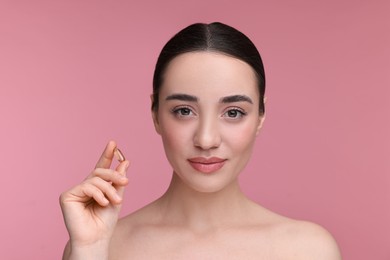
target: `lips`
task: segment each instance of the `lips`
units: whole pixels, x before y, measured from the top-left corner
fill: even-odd
[[[196,170],[203,173],[211,173],[216,171],[223,167],[223,166],[226,161],[226,159],[222,159],[217,157],[206,158],[202,157],[197,157],[193,158],[187,159],[192,167]]]

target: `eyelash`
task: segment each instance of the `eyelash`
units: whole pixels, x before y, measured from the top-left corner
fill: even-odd
[[[234,119],[232,120],[236,119],[241,118],[247,115],[247,113],[243,110],[241,108],[235,107],[234,108],[230,108],[222,115],[226,115],[229,119]],[[229,112],[233,112],[231,111],[238,112],[238,115],[234,117],[229,117],[228,114]]]
[[[179,107],[174,107],[171,111],[175,116],[180,118],[185,117],[193,116],[196,115],[191,107],[187,106],[177,106]],[[246,113],[243,109],[236,107],[232,107],[234,108],[230,108],[225,111],[222,116],[234,120],[241,118],[247,115],[247,111]],[[237,113],[236,116],[231,117],[227,114],[230,112],[234,112]],[[183,114],[184,110],[188,110],[185,112],[189,114]]]
[[[185,110],[189,110],[187,112],[194,114],[193,109],[192,111],[191,107],[187,106],[181,106],[177,107],[174,107],[171,112],[176,116],[179,117],[186,117],[190,115],[184,115],[181,113]]]

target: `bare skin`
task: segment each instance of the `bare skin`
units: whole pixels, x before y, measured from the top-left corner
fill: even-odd
[[[110,169],[116,143],[109,142],[95,169],[84,182],[63,193],[60,199],[66,225],[70,235],[70,240],[65,249],[63,259],[225,259],[261,259],[337,260],[341,258],[336,242],[328,232],[316,224],[289,219],[272,212],[253,202],[241,192],[238,182],[238,176],[250,158],[253,145],[264,121],[264,115],[259,115],[259,97],[256,85],[256,79],[250,66],[240,60],[220,54],[205,52],[198,52],[179,55],[168,66],[160,95],[159,110],[152,113],[156,131],[162,138],[166,155],[174,170],[171,182],[165,194],[157,200],[117,222],[124,188],[128,181],[124,176],[128,166],[128,161],[121,162],[115,171]],[[216,158],[224,163],[199,163],[196,158]]]
[[[129,164],[128,160],[121,162],[115,170],[111,170],[110,168],[114,155],[115,142],[111,141],[107,145],[96,165],[95,169],[91,173],[83,182],[69,190],[62,193],[60,197],[60,202],[65,222],[70,238],[65,250],[63,259],[108,259],[108,247],[110,243],[113,232],[116,226],[120,209],[125,185],[129,182],[125,174]]]
[[[341,259],[337,244],[329,233],[321,227],[312,223],[293,220],[276,214],[262,207],[245,197],[239,189],[237,182],[233,183],[218,195],[212,194],[213,198],[182,188],[174,188],[181,186],[180,180],[174,175],[169,189],[161,198],[117,222],[109,245],[104,241],[86,247],[89,256],[91,252],[97,253],[90,259],[208,259],[295,259],[326,260]],[[84,259],[85,253],[80,249],[80,258],[71,256],[71,248],[69,243],[65,250],[63,259]],[[174,190],[180,189],[180,192],[186,192],[188,196],[176,196]]]
[[[263,208],[246,198],[239,190],[237,182],[233,183],[218,195],[203,196],[190,190],[180,190],[189,196],[175,196],[174,186],[180,186],[180,179],[174,176],[170,188],[167,193],[155,202],[119,221],[110,245],[110,259],[284,259],[311,259],[326,260],[341,259],[336,243],[328,232],[319,226],[311,223],[293,220],[283,217]]]

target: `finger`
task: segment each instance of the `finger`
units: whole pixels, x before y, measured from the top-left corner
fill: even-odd
[[[109,141],[104,150],[102,154],[95,167],[96,168],[110,168],[111,164],[114,154],[114,150],[116,146],[116,143],[113,141]]]
[[[120,185],[118,186],[126,185],[128,182],[128,178],[119,172],[111,169],[98,168],[96,169],[95,169],[87,179],[93,178],[94,177],[98,177],[102,179],[107,182],[111,182],[113,184]]]
[[[130,164],[129,161],[126,160],[124,161],[118,165],[116,170],[125,176],[126,176],[126,174]],[[125,187],[124,185],[120,186],[115,184],[113,185],[116,189],[118,194],[119,194],[122,198],[124,193]]]
[[[116,171],[123,175],[124,176],[126,176],[127,171],[129,167],[130,163],[128,160],[125,160],[123,161],[117,166]]]
[[[109,183],[105,181],[98,177],[93,177],[89,182],[89,184],[91,184],[98,188],[101,192],[103,192],[105,196],[111,203],[116,204],[120,204],[122,200],[122,197],[118,194],[116,189]]]
[[[109,200],[105,197],[104,193],[100,189],[95,186],[91,184],[87,183],[88,184],[84,184],[82,188],[82,192],[86,195],[85,196],[92,198],[101,206],[106,206],[109,204]]]

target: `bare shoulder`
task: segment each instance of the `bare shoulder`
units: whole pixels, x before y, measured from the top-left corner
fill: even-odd
[[[110,259],[129,259],[128,253],[142,250],[150,239],[150,226],[153,226],[155,217],[156,217],[155,210],[153,203],[152,203],[140,209],[120,219],[119,219],[114,231],[113,235],[111,239],[110,248]]]
[[[288,219],[283,221],[277,229],[279,234],[280,242],[285,250],[282,250],[287,254],[284,259],[295,259],[338,260],[342,259],[338,245],[333,237],[326,229],[319,225],[311,222]]]
[[[113,237],[112,239],[114,243],[111,244],[116,245],[121,242],[119,241],[123,241],[126,240],[124,239],[129,237],[129,234],[133,234],[139,227],[141,225],[150,218],[149,213],[148,215],[149,207],[147,206],[145,207],[140,209],[118,220],[118,222],[114,231]]]
[[[337,244],[334,238],[326,229],[319,225],[311,222],[292,219],[278,214],[259,205],[255,204],[257,224],[256,233],[257,240],[256,244],[258,248],[262,248],[262,251],[269,251],[269,259],[278,259],[323,260],[341,260],[342,258]],[[267,238],[265,241],[263,237]]]

